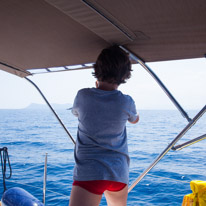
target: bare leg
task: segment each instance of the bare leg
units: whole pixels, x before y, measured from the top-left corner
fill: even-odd
[[[103,195],[97,195],[90,192],[78,186],[73,186],[72,189],[70,197],[69,206],[99,206],[102,196]]]
[[[128,186],[127,186],[120,191],[116,192],[106,191],[104,192],[108,206],[126,206],[127,204],[128,188]]]

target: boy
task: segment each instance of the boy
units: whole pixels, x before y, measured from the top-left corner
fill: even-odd
[[[129,96],[123,94],[117,90],[119,85],[126,82],[131,76],[131,63],[127,54],[117,46],[112,46],[103,50],[100,54],[94,66],[94,71],[93,75],[97,78],[96,88],[89,88],[80,90],[75,99],[72,111],[73,114],[78,117],[79,123],[74,155],[76,164],[74,170],[74,179],[69,206],[98,206],[101,200],[102,194],[104,193],[109,206],[126,206],[128,189],[129,173],[129,159],[127,142],[126,125],[127,120],[132,123],[137,123],[139,119],[133,99]]]

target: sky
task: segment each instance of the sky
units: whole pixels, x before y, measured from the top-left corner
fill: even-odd
[[[206,103],[206,58],[201,58],[198,59],[170,61],[151,63],[146,64],[153,70],[184,109],[187,110],[195,109],[200,110]],[[44,94],[50,103],[63,104],[72,104],[78,90],[82,88],[95,87],[95,79],[92,75],[92,69],[85,69],[87,70],[70,71],[46,74],[39,74],[29,77],[34,82],[35,82]],[[137,109],[176,109],[176,108],[152,77],[139,65],[133,65],[132,77],[124,84],[120,85],[119,89],[125,94],[131,95],[135,101]],[[45,104],[44,100],[42,98],[33,85],[30,84],[27,80],[5,72],[0,70],[0,109],[20,109],[26,107],[32,103]]]

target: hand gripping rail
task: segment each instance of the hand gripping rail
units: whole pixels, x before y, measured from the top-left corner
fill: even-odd
[[[189,122],[186,126],[177,136],[166,148],[153,162],[143,173],[139,176],[129,188],[128,191],[129,192],[134,188],[153,167],[166,155],[169,151],[182,137],[197,121],[206,111],[206,104],[199,113]]]

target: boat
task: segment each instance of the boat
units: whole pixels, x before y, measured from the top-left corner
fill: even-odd
[[[0,69],[7,72],[27,80],[36,88],[60,123],[73,143],[75,144],[75,141],[47,99],[36,84],[32,81],[30,77],[38,74],[63,72],[67,72],[75,70],[82,70],[91,68],[101,50],[107,46],[115,44],[128,53],[133,64],[139,64],[150,74],[172,102],[188,123],[182,130],[173,140],[140,176],[136,180],[129,188],[129,193],[170,150],[178,150],[195,143],[206,139],[206,134],[196,137],[190,141],[180,145],[176,144],[184,135],[202,116],[206,110],[206,104],[192,119],[159,78],[147,64],[153,62],[198,58],[202,58],[206,56],[206,4],[205,0],[149,0],[145,1],[135,0],[114,0],[110,1],[96,0],[29,0],[22,0],[18,1],[12,0],[4,0],[0,2],[0,23],[1,27],[0,38]]]

